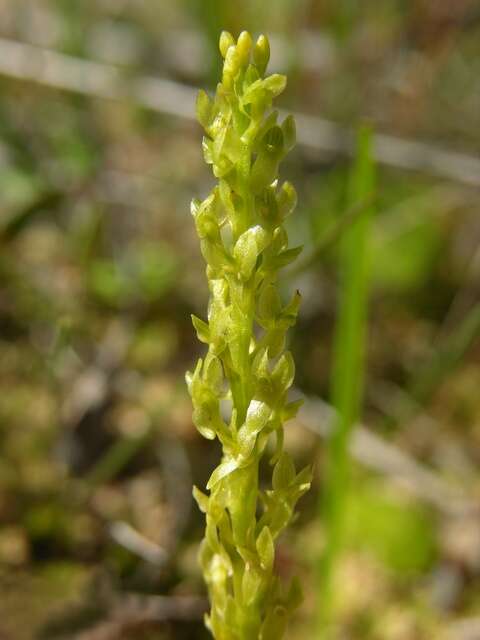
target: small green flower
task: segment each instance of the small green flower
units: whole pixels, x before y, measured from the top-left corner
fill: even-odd
[[[288,392],[294,378],[295,368],[291,353],[285,350],[286,332],[295,322],[301,298],[298,292],[284,305],[277,290],[278,271],[296,258],[302,248],[289,248],[283,220],[296,208],[296,193],[291,183],[278,184],[278,165],[295,143],[295,121],[290,115],[279,125],[277,111],[271,111],[273,99],[286,88],[286,76],[275,74],[263,78],[271,52],[268,39],[262,34],[254,45],[248,32],[241,33],[236,43],[231,33],[222,32],[219,45],[224,62],[222,77],[213,100],[202,90],[197,97],[197,117],[205,132],[202,146],[206,163],[211,165],[218,184],[204,201],[193,200],[191,208],[206,266],[210,295],[207,320],[191,317],[199,339],[208,345],[208,353],[185,378],[194,406],[193,423],[206,439],[219,439],[223,449],[222,461],[209,478],[206,494],[194,487],[194,496],[202,512],[206,513],[206,534],[201,546],[200,559],[212,606],[205,622],[216,640],[281,640],[290,613],[302,599],[297,581],[283,586],[274,571],[275,541],[293,517],[296,501],[311,487],[310,467],[297,474],[292,458],[283,450],[284,422],[294,417],[301,403],[288,401]],[[259,463],[271,438],[275,440],[271,488],[259,489]]]

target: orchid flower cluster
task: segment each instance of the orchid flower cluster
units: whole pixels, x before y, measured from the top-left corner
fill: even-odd
[[[224,59],[222,79],[212,100],[203,90],[197,95],[197,117],[204,130],[203,153],[218,183],[204,201],[193,200],[191,208],[204,258],[210,294],[208,321],[192,316],[198,339],[208,345],[208,353],[186,377],[194,408],[193,421],[200,434],[210,440],[218,438],[222,447],[222,461],[209,478],[206,494],[194,487],[195,500],[206,515],[206,534],[201,546],[200,559],[212,606],[205,623],[216,640],[281,640],[290,614],[302,598],[297,580],[284,586],[275,572],[275,542],[292,518],[297,500],[310,488],[311,468],[296,472],[293,461],[284,448],[284,423],[295,416],[301,402],[287,399],[295,370],[292,355],[285,347],[287,329],[295,323],[301,297],[297,291],[286,305],[282,302],[277,289],[278,272],[296,258],[302,248],[289,248],[284,220],[296,207],[296,192],[288,181],[280,185],[277,178],[279,163],[295,143],[295,124],[291,115],[278,124],[279,114],[271,109],[273,99],[286,88],[286,76],[275,74],[264,77],[270,54],[268,39],[262,34],[254,44],[249,33],[243,31],[236,42],[229,32],[220,34],[220,51]],[[270,451],[271,485],[264,489],[259,482],[259,466],[266,452]]]

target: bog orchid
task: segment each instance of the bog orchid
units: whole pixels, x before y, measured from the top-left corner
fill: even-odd
[[[302,249],[289,247],[284,221],[296,207],[296,192],[291,183],[278,181],[278,165],[295,143],[295,120],[289,115],[280,124],[278,111],[272,110],[272,102],[286,87],[286,76],[276,74],[264,76],[270,55],[268,39],[262,34],[254,44],[249,33],[242,32],[236,42],[230,33],[221,33],[220,51],[224,59],[222,79],[213,98],[200,90],[197,101],[197,117],[204,130],[203,149],[205,161],[211,166],[217,183],[204,201],[193,200],[191,208],[204,258],[210,294],[207,320],[192,316],[199,340],[208,345],[208,351],[186,378],[194,409],[193,422],[204,438],[220,440],[223,454],[220,464],[213,472],[206,487],[208,494],[194,487],[195,500],[206,516],[206,534],[201,546],[200,559],[212,606],[205,622],[216,640],[280,640],[285,632],[289,615],[302,598],[297,580],[284,586],[275,572],[275,547],[277,539],[293,517],[297,500],[310,488],[311,468],[297,472],[290,456],[284,449],[284,423],[295,416],[301,402],[287,398],[296,372],[292,355],[286,348],[286,330],[295,324],[301,297],[297,291],[286,304],[281,300],[276,283],[281,269],[293,262]],[[259,467],[265,457],[271,466],[271,481],[266,488],[259,484]]]

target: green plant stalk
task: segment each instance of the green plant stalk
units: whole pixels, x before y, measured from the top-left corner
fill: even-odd
[[[331,622],[334,570],[342,545],[344,522],[349,486],[350,460],[348,450],[352,429],[358,418],[362,392],[366,335],[366,322],[368,301],[369,257],[368,245],[372,210],[371,206],[363,209],[362,213],[344,233],[340,247],[341,290],[334,346],[332,384],[332,403],[337,410],[338,416],[328,446],[323,499],[319,509],[325,521],[326,535],[326,548],[320,562],[318,594],[319,599],[317,637],[328,637]],[[365,201],[375,190],[375,174],[371,151],[371,131],[365,127],[359,130],[356,161],[352,174],[349,197],[352,203]]]
[[[295,126],[292,116],[277,125],[278,113],[271,110],[272,100],[285,89],[286,77],[278,74],[263,77],[269,58],[269,42],[261,35],[254,45],[248,32],[243,32],[236,43],[230,33],[222,32],[219,48],[224,59],[222,80],[213,99],[201,90],[197,102],[197,116],[206,133],[203,142],[204,157],[219,182],[204,201],[193,200],[191,208],[205,261],[210,295],[207,321],[192,317],[198,338],[209,346],[207,354],[186,377],[193,404],[193,421],[200,433],[208,439],[218,438],[222,446],[222,461],[209,478],[209,496],[194,487],[194,495],[206,518],[206,534],[201,546],[200,559],[212,606],[205,622],[216,640],[280,640],[285,631],[289,615],[302,598],[295,580],[288,586],[282,585],[274,570],[275,541],[292,518],[296,502],[311,484],[311,468],[296,473],[292,458],[283,450],[283,424],[295,415],[301,403],[288,401],[288,391],[294,379],[294,360],[285,346],[287,329],[295,323],[300,301],[298,291],[285,306],[277,292],[277,277],[280,269],[294,261],[301,248],[288,249],[288,238],[282,222],[296,207],[296,193],[288,181],[278,186],[278,164],[295,143]],[[259,487],[259,464],[271,439],[276,443],[269,465],[273,466],[271,487],[264,490]]]

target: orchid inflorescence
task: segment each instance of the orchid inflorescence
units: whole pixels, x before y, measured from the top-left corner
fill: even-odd
[[[284,450],[284,423],[295,416],[301,402],[287,400],[295,369],[291,353],[285,349],[287,329],[295,324],[301,296],[297,291],[285,306],[281,301],[276,285],[279,271],[297,257],[301,248],[289,248],[283,220],[296,208],[296,192],[290,183],[277,184],[278,165],[295,143],[295,124],[291,115],[278,125],[279,112],[271,110],[272,100],[286,88],[286,76],[275,74],[264,77],[270,54],[268,39],[262,34],[254,44],[249,33],[243,31],[236,42],[230,33],[221,33],[220,50],[224,60],[222,77],[213,100],[202,90],[197,97],[197,117],[205,132],[202,151],[218,182],[204,201],[193,200],[191,209],[204,258],[210,294],[207,322],[193,315],[193,321],[199,340],[209,345],[207,354],[186,377],[193,404],[193,422],[205,439],[218,439],[222,446],[222,461],[209,478],[206,494],[194,487],[194,496],[206,518],[206,534],[201,546],[200,559],[212,606],[205,622],[216,640],[281,640],[290,614],[302,598],[297,580],[284,587],[274,570],[275,541],[293,517],[296,502],[311,484],[311,468],[305,468],[297,474],[291,457]],[[259,487],[259,465],[272,435],[276,444],[269,462],[273,467],[271,489]]]

